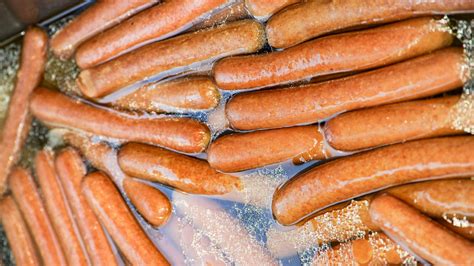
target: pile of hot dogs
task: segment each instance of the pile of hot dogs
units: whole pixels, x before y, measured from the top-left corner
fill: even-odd
[[[294,177],[275,191],[271,208],[275,219],[282,225],[299,225],[292,233],[317,229],[319,215],[343,208],[340,204],[363,196],[367,204],[360,211],[362,231],[376,232],[317,255],[314,264],[348,262],[363,264],[380,262],[401,264],[408,256],[404,249],[434,264],[473,263],[474,181],[466,178],[474,176],[474,138],[452,127],[452,112],[460,96],[446,93],[462,87],[469,78],[469,65],[461,48],[452,46],[454,38],[446,20],[431,15],[474,12],[474,1],[435,1],[296,1],[169,0],[158,4],[156,0],[135,1],[97,1],[49,39],[43,30],[31,26],[25,33],[16,84],[2,132],[0,159],[0,221],[4,225],[17,265],[118,265],[116,246],[126,262],[136,265],[167,265],[170,254],[162,254],[143,229],[127,202],[153,227],[183,222],[172,215],[172,207],[200,230],[211,233],[199,243],[204,249],[213,249],[212,241],[237,264],[276,264],[275,257],[286,257],[293,253],[271,244],[285,233],[270,230],[267,236],[270,254],[231,216],[207,199],[187,198],[189,193],[217,197],[232,194],[232,198],[241,201],[247,184],[238,176],[231,173],[289,161],[297,164],[347,155],[324,163]],[[66,147],[57,151],[47,147],[37,153],[34,163],[34,179],[29,170],[16,165],[33,117],[41,122],[64,141]],[[67,95],[41,85],[49,48],[55,56],[64,60],[74,58],[81,71],[77,78],[77,95]],[[232,95],[225,105],[225,119],[233,133],[214,138],[207,124],[184,114],[211,111],[220,104],[222,91]],[[351,240],[320,234],[317,238],[298,245],[298,251],[318,243]],[[149,184],[150,180],[175,189],[172,204],[164,193]],[[226,264],[220,257],[207,255],[200,258],[207,264]],[[370,243],[382,241],[387,248],[382,252]],[[257,53],[269,45],[277,50],[266,53]],[[194,229],[180,224],[181,229],[193,235]],[[219,217],[230,229],[224,228],[212,217]],[[207,160],[192,156],[207,151]],[[100,98],[116,94],[105,104]],[[182,250],[189,254],[197,252],[189,247]],[[86,162],[97,171],[88,173]],[[463,220],[461,227],[452,220]]]

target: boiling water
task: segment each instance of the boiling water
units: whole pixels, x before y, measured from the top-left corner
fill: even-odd
[[[352,202],[342,210],[320,216],[301,227],[284,227],[277,224],[273,219],[270,207],[273,193],[280,185],[300,172],[321,163],[314,161],[302,165],[296,166],[289,162],[243,172],[236,174],[243,179],[245,190],[239,195],[230,195],[215,197],[185,195],[160,184],[147,182],[167,194],[174,205],[173,218],[164,226],[158,229],[150,227],[136,211],[126,198],[128,204],[144,229],[153,241],[174,265],[194,265],[204,258],[231,264],[263,263],[263,261],[252,261],[261,257],[261,260],[276,260],[283,265],[310,265],[315,255],[332,247],[327,242],[320,245],[318,239],[328,239],[342,241],[364,237],[368,230],[361,222],[360,209],[367,208],[367,202],[362,200]],[[67,94],[79,94],[74,81],[79,71],[74,61],[60,61],[50,54],[46,69],[43,87],[57,88]],[[0,49],[0,119],[3,119],[14,83],[15,73],[18,68],[19,44],[14,43]],[[56,141],[48,135],[48,129],[35,120],[23,151],[20,164],[30,168],[35,152],[49,143],[57,149],[61,148],[61,142]],[[223,109],[224,104],[234,93],[222,92],[221,104],[213,111],[181,115],[195,118],[208,124],[212,132],[214,138],[228,131]],[[453,112],[453,122],[458,126],[472,133],[473,120],[466,122],[466,117],[472,118],[473,96],[466,93],[462,98],[458,111]],[[7,244],[2,230],[0,230],[0,240],[1,260],[8,265],[12,263],[12,255],[7,251]],[[49,26],[48,33],[53,34],[73,17],[68,17]],[[185,71],[186,74],[207,71],[208,64],[195,66]],[[415,263],[413,256],[407,256],[405,262],[409,264]],[[337,225],[332,219],[333,215],[338,215]],[[321,225],[317,231],[312,226],[315,223]],[[133,88],[114,95],[119,97]],[[335,155],[348,155],[334,150]],[[152,77],[146,81],[156,81],[158,77]],[[206,158],[206,154],[198,154],[198,158]],[[161,116],[153,113],[146,116]],[[276,258],[275,254],[279,255],[283,258]],[[183,73],[174,73],[179,76]]]

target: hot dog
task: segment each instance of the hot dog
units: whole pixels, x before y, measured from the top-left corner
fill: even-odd
[[[459,96],[451,96],[439,98],[407,102],[393,104],[354,111],[340,115],[328,121],[324,130],[325,135],[330,145],[338,150],[351,151],[395,143],[424,138],[460,134],[464,131],[452,128],[452,122],[449,117],[450,111],[459,100]]]
[[[101,97],[151,76],[160,75],[165,76],[187,70],[193,65],[200,64],[227,56],[254,52],[260,49],[264,43],[264,30],[261,24],[252,20],[242,20],[214,28],[186,34],[167,40],[150,44],[135,51],[98,66],[82,71],[77,80],[77,84],[82,93],[91,98]]]
[[[15,168],[10,175],[9,180],[9,185],[16,203],[17,202],[34,240],[42,258],[42,262],[46,265],[66,265],[66,260],[60,243],[49,218],[35,183],[30,174],[24,168]]]
[[[54,167],[54,161],[51,151],[43,150],[38,152],[35,159],[36,176],[42,192],[43,199],[45,203],[46,210],[49,215],[52,225],[57,235],[68,264],[69,265],[84,265],[90,263],[74,218],[71,216],[73,215]]]
[[[445,177],[460,177],[469,176],[474,173],[474,158],[471,153],[474,148],[474,136],[461,136],[421,140],[393,145],[335,160],[316,167],[309,171],[295,177],[275,192],[272,207],[274,216],[281,224],[289,225],[299,221],[309,214],[339,202],[346,200],[388,187],[410,182]]]
[[[159,190],[139,181],[129,178],[123,179],[123,187],[125,192],[140,214],[142,214],[145,218],[152,226],[156,227],[164,225],[168,220],[171,215],[172,207],[168,197]]]
[[[31,118],[28,111],[28,100],[33,89],[39,84],[42,79],[46,60],[47,43],[48,37],[44,31],[35,27],[31,27],[26,32],[23,41],[20,63],[20,67],[18,71],[15,87],[9,103],[9,106],[1,134],[0,143],[0,181],[0,197],[5,193],[7,180],[11,167],[15,164],[18,159],[20,151],[27,136],[30,126]]]
[[[53,53],[61,59],[69,59],[73,54],[78,46],[86,40],[111,27],[140,11],[158,2],[158,0],[138,0],[133,1],[100,1],[95,3],[86,9],[86,10],[76,17],[53,36],[50,42]]]
[[[279,265],[273,258],[262,246],[240,223],[240,222],[230,215],[217,204],[207,199],[197,196],[190,197],[176,191],[173,195],[173,203],[177,211],[184,217],[190,220],[196,228],[208,235],[224,252],[230,256],[233,262],[237,265]]]
[[[35,245],[31,237],[26,224],[19,210],[17,205],[12,196],[7,196],[0,201],[0,223],[3,225],[9,244],[17,265],[41,265],[41,260],[37,253]]]
[[[474,180],[464,179],[456,179],[454,180],[442,180],[422,182],[388,189],[386,192],[396,197],[413,206],[424,213],[428,215],[436,218],[457,216],[459,218],[465,217],[474,218],[474,188]]]
[[[210,17],[205,19],[199,23],[190,28],[189,31],[194,31],[206,28],[211,27],[225,23],[227,23],[242,19],[248,17],[248,13],[243,2],[237,1],[235,4],[228,6],[220,11],[213,13]]]
[[[75,99],[66,96],[60,93],[43,88],[37,88],[33,94],[30,103],[30,109],[33,115],[46,124],[55,127],[59,127],[72,128],[91,133],[119,139],[149,143],[164,146],[173,149],[189,153],[200,152],[206,147],[210,139],[209,130],[204,124],[189,118],[145,118],[96,107]]]
[[[472,223],[467,224],[469,225],[454,225],[454,224],[443,219],[438,219],[437,222],[446,227],[450,230],[467,239],[473,242],[474,238],[474,224]]]
[[[111,180],[104,174],[100,172],[96,172],[86,176],[83,181],[82,186],[82,191],[91,207],[96,215],[127,259],[133,265],[169,265],[167,260],[153,244],[140,226],[127,206],[120,193]]]
[[[211,167],[224,172],[235,172],[259,167],[271,164],[278,163],[291,159],[296,163],[302,163],[313,160],[324,159],[328,157],[327,151],[324,146],[323,137],[317,126],[306,126],[302,127],[296,127],[253,132],[249,133],[236,133],[224,136],[219,138],[210,145],[208,152],[208,160]]]
[[[333,1],[323,0],[325,1],[304,1],[304,3],[293,5],[271,18],[267,25],[266,29],[268,36],[269,44],[276,48],[286,48],[318,36],[331,32],[356,26],[377,24],[405,19],[410,17],[433,14],[454,13],[462,13],[474,10],[474,4],[471,0],[448,1],[415,1],[407,0],[397,1],[387,0],[373,1],[367,0],[363,1],[357,0]]]
[[[419,18],[361,31],[340,34],[310,41],[283,51],[257,55],[226,58],[214,64],[214,74],[217,85],[223,90],[237,90],[261,88],[289,83],[323,75],[368,69],[398,62],[436,50],[450,45],[453,39],[444,22],[435,20],[431,18]]]
[[[172,36],[189,27],[206,14],[224,5],[229,1],[223,0],[205,0],[201,1],[185,0],[176,0],[174,1],[166,1],[134,16],[101,34],[96,36],[80,46],[76,54],[76,62],[82,68],[89,68],[109,60],[119,55],[135,49],[148,43],[166,38]]]
[[[460,87],[467,79],[466,64],[462,49],[458,48],[447,48],[436,52],[393,65],[364,73],[330,81],[272,90],[261,91],[238,94],[227,103],[226,110],[227,118],[233,128],[244,130],[285,127],[295,125],[313,123],[327,118],[341,112],[384,104],[430,96]]]
[[[245,0],[245,4],[250,13],[255,17],[261,19],[265,20],[272,15],[285,7],[290,5],[296,3],[300,2],[300,0],[276,0],[272,1],[260,0]]]
[[[369,212],[372,219],[376,224],[380,226],[385,233],[399,244],[407,247],[416,254],[434,264],[452,265],[453,264],[473,264],[474,260],[471,255],[474,251],[474,245],[467,240],[449,231],[426,216],[422,215],[420,212],[399,200],[389,195],[381,195],[373,200],[370,206]]]
[[[156,147],[134,143],[128,143],[121,148],[118,155],[118,159],[120,167],[124,172],[130,176],[161,183],[188,193],[196,194],[219,195],[224,194],[241,189],[241,183],[238,177],[220,173],[215,170],[204,160],[199,159],[176,153]]]
[[[383,233],[376,233],[374,234],[369,234],[364,238],[353,240],[349,242],[339,244],[329,249],[324,250],[324,249],[317,253],[311,265],[344,265],[348,264],[353,265],[387,265],[416,264],[415,258],[394,242]]]
[[[220,98],[220,94],[217,87],[210,78],[204,77],[196,77],[194,78],[185,78],[163,83],[150,83],[143,86],[130,94],[120,98],[112,103],[112,105],[121,109],[137,111],[179,113],[183,113],[193,111],[211,110],[218,105]]]
[[[56,156],[55,163],[55,167],[71,209],[84,243],[92,265],[118,265],[112,249],[105,233],[97,218],[88,204],[84,196],[81,192],[81,182],[86,173],[86,167],[77,151],[72,148],[65,148]]]
[[[133,205],[137,208],[138,212],[145,218],[145,220],[154,226],[159,226],[165,223],[171,214],[171,205],[168,198],[160,190],[156,189],[132,179],[122,172],[118,164],[117,156],[117,152],[105,143],[101,142],[94,143],[89,137],[76,133],[68,131],[63,133],[63,137],[66,142],[80,150],[81,152],[94,167],[104,172],[110,176],[118,187],[123,189]]]

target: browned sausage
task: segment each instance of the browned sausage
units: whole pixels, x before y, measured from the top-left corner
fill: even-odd
[[[101,34],[96,36],[79,47],[76,56],[76,62],[82,68],[88,68],[99,64],[109,60],[119,55],[135,49],[148,43],[166,38],[176,34],[189,27],[201,17],[215,9],[226,4],[227,0],[204,0],[200,1],[188,0],[175,0],[164,2],[140,13]]]
[[[458,48],[447,48],[440,51],[376,70],[343,78],[325,82],[272,90],[261,91],[239,94],[230,100],[226,108],[226,114],[233,128],[244,130],[285,127],[295,125],[313,123],[332,116],[341,112],[395,102],[425,97],[437,94],[460,87],[467,78],[466,64],[462,49]]]
[[[67,198],[76,221],[90,259],[93,265],[118,265],[115,256],[105,233],[97,218],[88,204],[84,196],[81,192],[81,182],[86,173],[86,167],[77,151],[71,148],[66,148],[57,155],[55,161],[55,166],[65,194]]]
[[[54,165],[52,152],[47,150],[42,150],[37,153],[35,160],[35,164],[36,176],[41,190],[47,213],[49,214],[53,228],[54,228],[65,255],[68,265],[84,265],[89,263],[89,259],[84,248],[77,226],[72,216],[72,212],[69,205],[58,177]]]
[[[86,40],[111,27],[140,11],[158,2],[158,0],[136,0],[132,1],[98,1],[89,7],[60,30],[51,38],[51,48],[55,55],[64,60],[70,58],[78,46]]]
[[[101,65],[82,71],[77,80],[78,87],[84,95],[94,98],[106,95],[151,76],[158,74],[166,76],[176,72],[183,72],[190,66],[215,60],[227,56],[254,52],[260,49],[264,43],[264,33],[263,26],[258,22],[251,20],[241,20],[210,29],[186,34],[167,40],[151,44]]]
[[[464,179],[456,179],[454,180],[440,180],[423,182],[392,188],[387,190],[388,193],[404,201],[430,216],[438,218],[446,216],[451,217],[455,216],[459,218],[465,217],[474,218],[474,188],[474,180]]]
[[[209,77],[196,77],[194,78],[185,78],[163,83],[150,83],[143,86],[134,92],[119,99],[113,102],[112,105],[121,109],[137,111],[157,112],[180,113],[195,111],[199,111],[212,109],[218,105],[220,98],[220,94],[217,87]]]
[[[193,31],[211,27],[225,23],[227,23],[242,19],[248,16],[248,13],[243,2],[236,2],[236,3],[225,8],[224,8],[218,12],[213,13],[210,17],[205,19],[201,22],[195,25],[188,30]]]
[[[266,87],[294,82],[317,76],[368,69],[398,62],[450,45],[453,39],[444,22],[435,20],[431,18],[419,18],[366,30],[335,35],[310,41],[286,50],[264,54],[226,58],[216,63],[214,67],[215,80],[220,88],[226,90],[240,90]]]
[[[256,18],[265,20],[272,15],[285,7],[290,5],[296,3],[300,2],[300,0],[275,0],[271,1],[265,0],[245,0],[245,4],[250,13]]]
[[[22,168],[14,168],[9,178],[9,185],[15,200],[17,202],[20,209],[27,224],[41,256],[42,260],[45,265],[66,265],[66,260],[58,238],[54,230],[43,203],[35,183],[28,171]]]
[[[134,143],[129,143],[122,147],[119,152],[119,164],[122,170],[127,174],[133,177],[145,179],[167,185],[188,193],[197,194],[219,195],[228,193],[234,190],[240,190],[241,183],[239,178],[229,175],[220,173],[210,167],[207,161],[172,152],[156,147]]]
[[[95,134],[125,140],[143,142],[167,147],[172,149],[190,153],[195,153],[203,151],[209,142],[210,136],[209,130],[206,125],[192,119],[186,118],[146,118],[97,107],[44,88],[38,88],[33,93],[30,105],[30,109],[34,116],[46,124],[55,127],[73,128]]]
[[[149,222],[152,226],[156,227],[164,225],[168,220],[171,215],[172,207],[168,197],[159,190],[139,181],[135,180],[131,178],[127,178],[123,180],[123,187],[125,192],[140,214],[143,215],[147,222]]]
[[[325,135],[330,145],[334,148],[346,151],[351,151],[417,139],[458,134],[464,131],[453,129],[450,117],[450,111],[459,100],[459,96],[451,96],[439,98],[399,103],[354,111],[340,115],[328,121],[324,129]]]
[[[208,160],[211,167],[224,172],[235,172],[250,169],[281,162],[292,159],[294,163],[298,164],[313,160],[325,159],[330,155],[324,146],[323,136],[318,127],[319,126],[305,126],[303,127],[297,127],[269,130],[246,133],[236,133],[224,136],[219,138],[210,145],[208,152]]]
[[[416,254],[434,264],[447,265],[465,264],[469,265],[474,263],[472,255],[474,252],[474,244],[464,239],[449,231],[426,216],[422,215],[420,212],[399,200],[389,195],[382,195],[372,201],[369,212],[373,221],[380,226],[385,233],[399,244],[409,248]]]
[[[1,134],[0,143],[0,181],[0,198],[8,188],[6,186],[7,180],[11,167],[15,164],[19,157],[19,153],[27,136],[30,126],[31,118],[28,111],[28,100],[33,89],[39,84],[42,79],[46,60],[47,43],[48,37],[44,31],[35,27],[31,27],[26,32],[23,41],[23,46],[21,54],[20,65],[17,75],[15,87],[9,103],[9,107],[6,116]]]
[[[11,249],[17,265],[41,265],[41,260],[37,253],[35,245],[26,225],[25,221],[24,221],[16,203],[10,195],[0,201],[0,221],[4,229]]]
[[[459,177],[470,176],[474,174],[474,158],[472,154],[474,147],[474,136],[461,136],[421,140],[393,145],[335,160],[316,167],[309,171],[295,177],[275,192],[272,207],[274,215],[279,222],[285,225],[289,225],[297,222],[308,215],[336,203],[388,187],[410,182],[445,177]]]
[[[270,45],[277,48],[284,48],[292,46],[315,37],[338,30],[363,25],[377,24],[409,18],[410,17],[433,14],[454,13],[462,13],[474,10],[474,3],[470,0],[440,1],[385,0],[346,0],[342,1],[332,0],[323,0],[319,1],[306,1],[300,4],[292,6],[271,18],[267,25],[266,29],[268,36],[268,40]]]
[[[121,251],[132,265],[170,265],[166,259],[154,245],[144,232],[127,206],[120,193],[111,180],[104,174],[100,172],[96,172],[86,176],[83,181],[82,186],[82,190],[89,204],[99,219]]]
[[[458,234],[471,241],[473,241],[474,239],[474,224],[472,223],[467,224],[469,225],[462,225],[464,226],[458,225],[454,225],[454,224],[443,219],[438,219],[437,222],[438,222],[449,229],[450,230]]]
[[[137,209],[140,214],[145,218],[145,220],[154,226],[159,226],[165,223],[171,214],[171,205],[168,198],[159,190],[137,181],[130,178],[123,173],[118,164],[117,156],[117,152],[105,143],[101,142],[94,143],[89,137],[73,132],[65,132],[63,135],[64,140],[71,145],[79,149],[81,152],[93,166],[109,175],[119,187],[122,187],[132,203]]]

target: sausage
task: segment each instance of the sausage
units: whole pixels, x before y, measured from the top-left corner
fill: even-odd
[[[148,83],[132,93],[120,98],[112,103],[113,106],[121,109],[135,111],[179,113],[184,113],[192,111],[201,111],[213,109],[217,106],[220,100],[220,93],[217,87],[209,77],[195,77],[193,78],[185,78],[163,83]]]
[[[221,266],[230,265],[223,252],[211,242],[209,238],[201,232],[197,231],[185,218],[172,218],[164,230],[166,235],[170,237],[173,241],[182,251],[185,254],[187,261],[192,261],[194,265],[204,265]]]
[[[161,3],[132,17],[99,35],[97,35],[80,46],[76,54],[76,61],[79,67],[83,69],[92,67],[105,62],[117,56],[128,52],[149,43],[170,37],[189,27],[201,17],[210,12],[226,4],[227,0],[205,0],[201,1],[185,0],[174,0]]]
[[[167,40],[147,45],[131,53],[126,54],[111,61],[98,66],[81,71],[76,82],[82,93],[88,97],[95,98],[106,95],[151,76],[159,75],[163,77],[185,71],[194,65],[201,64],[231,55],[250,53],[257,51],[264,45],[264,29],[260,23],[252,20],[242,20],[206,30],[186,34]]]
[[[319,246],[324,243],[339,242],[344,242],[355,237],[366,234],[370,230],[377,230],[370,220],[368,212],[369,201],[364,199],[362,200],[356,200],[333,209],[310,219],[303,224],[299,224],[294,230],[283,231],[277,227],[273,227],[268,230],[266,235],[267,239],[267,247],[274,256],[280,258],[290,257],[297,254],[305,251],[314,246]]]
[[[17,265],[41,265],[41,260],[37,253],[35,245],[24,220],[17,205],[12,196],[7,196],[0,201],[0,222],[3,226],[9,244]]]
[[[29,27],[24,36],[19,69],[17,75],[15,87],[9,103],[9,105],[1,134],[0,143],[0,181],[0,197],[5,193],[7,180],[11,168],[19,158],[19,154],[30,128],[31,118],[28,111],[28,100],[33,89],[39,84],[42,79],[46,60],[47,43],[48,37],[44,31],[35,27]]]
[[[224,136],[219,138],[210,145],[208,152],[208,160],[211,167],[224,172],[235,172],[259,167],[271,164],[278,163],[291,159],[298,164],[313,160],[324,159],[328,157],[328,152],[325,148],[322,134],[317,126],[304,126],[302,127],[297,127],[269,130],[246,133],[236,133]]]
[[[241,190],[241,183],[239,178],[229,175],[220,173],[210,167],[207,161],[172,152],[156,147],[135,143],[128,143],[121,148],[118,155],[118,160],[120,167],[126,174],[130,176],[164,184],[188,193],[196,194],[219,195],[228,193],[237,190]]]
[[[450,135],[463,133],[463,131],[454,129],[450,119],[450,112],[459,100],[459,96],[452,96],[439,98],[407,102],[393,104],[354,111],[340,115],[328,121],[324,129],[324,133],[331,147],[339,150],[348,151],[352,151],[411,140],[433,137]]]
[[[161,191],[146,184],[130,178],[123,179],[123,187],[125,192],[139,212],[152,226],[156,227],[164,225],[168,220],[171,215],[172,207],[170,202],[166,195],[161,192]],[[143,198],[148,200],[142,200]]]
[[[358,26],[364,26],[383,23],[400,20],[416,16],[435,14],[451,13],[464,13],[474,10],[474,3],[469,0],[447,1],[419,1],[403,0],[399,1],[387,0],[370,1],[350,0],[341,1],[323,0],[321,1],[307,1],[290,7],[281,12],[270,19],[266,28],[269,44],[276,48],[286,48],[327,33]]]
[[[338,159],[316,167],[292,179],[275,192],[272,204],[273,214],[282,225],[289,225],[297,222],[309,214],[334,204],[381,189],[401,184],[428,179],[471,176],[474,172],[474,158],[471,153],[474,148],[474,137],[469,136],[452,137],[427,139],[392,145],[366,152]]]
[[[446,227],[450,230],[467,239],[473,242],[474,238],[474,224],[469,222],[469,224],[465,225],[456,225],[443,219],[438,219],[437,222]]]
[[[171,204],[166,196],[159,190],[134,180],[123,173],[118,164],[117,152],[105,143],[101,142],[95,143],[91,141],[89,137],[72,132],[64,132],[63,137],[66,142],[80,150],[81,152],[95,168],[104,172],[111,177],[118,187],[123,188],[126,194],[129,198],[132,204],[136,207],[138,211],[145,219],[148,222],[154,226],[159,226],[165,223],[171,214]]]
[[[474,188],[474,180],[464,179],[456,179],[452,180],[442,180],[422,182],[388,189],[386,192],[400,199],[416,208],[426,214],[433,217],[439,218],[447,216],[448,217],[468,217],[472,219],[474,218]]]
[[[189,196],[175,191],[173,194],[173,203],[178,213],[190,220],[193,224],[195,228],[212,238],[213,242],[227,254],[236,265],[279,265],[274,259],[256,239],[247,230],[237,219],[233,217],[224,210],[216,203],[203,197],[195,196]]]
[[[113,26],[146,8],[158,2],[158,0],[136,0],[134,1],[100,1],[93,4],[55,34],[50,40],[51,49],[56,56],[64,60],[71,57],[79,45],[88,39]]]
[[[188,153],[197,153],[203,151],[208,144],[210,137],[209,129],[204,124],[189,118],[146,118],[97,107],[73,98],[68,97],[60,93],[43,88],[38,88],[33,93],[30,103],[30,109],[33,115],[46,124],[55,127],[73,128],[94,134],[125,140],[143,142],[162,146]]]
[[[234,4],[226,7],[219,11],[212,14],[207,18],[190,28],[189,31],[194,31],[210,27],[213,27],[224,23],[228,23],[248,17],[248,13],[243,2],[238,1]]]
[[[280,10],[292,4],[300,2],[300,0],[276,0],[272,1],[262,0],[245,0],[245,4],[250,13],[255,17],[259,19],[265,20]]]
[[[113,251],[105,233],[97,218],[88,204],[84,196],[81,192],[81,182],[86,173],[86,167],[77,151],[70,147],[64,149],[57,154],[55,161],[55,166],[65,194],[70,205],[74,217],[83,240],[92,265],[118,265]]]
[[[453,38],[444,22],[435,20],[431,18],[419,18],[366,30],[335,35],[310,41],[286,50],[264,54],[232,57],[221,60],[214,65],[214,74],[217,85],[223,90],[235,90],[254,89],[285,84],[323,75],[362,70],[378,67],[398,62],[436,50],[450,45]]]
[[[391,196],[387,195],[381,195],[373,200],[370,206],[369,212],[374,223],[378,224],[387,235],[399,244],[408,248],[416,254],[434,264],[446,265],[465,264],[469,265],[474,263],[472,255],[474,251],[474,245],[467,240],[451,232],[410,206]]]
[[[14,198],[17,203],[19,208],[22,213],[42,258],[43,265],[66,265],[66,260],[58,238],[53,228],[50,218],[47,213],[45,207],[35,183],[28,171],[22,168],[15,168],[10,175],[9,180],[9,186],[12,192]]]
[[[416,264],[414,257],[409,255],[405,250],[394,242],[384,234],[382,232],[367,235],[363,238],[353,240],[349,242],[341,243],[329,249],[318,251],[313,260],[312,265],[386,265]]]
[[[72,216],[73,215],[54,167],[54,160],[51,151],[43,150],[38,152],[35,158],[35,162],[36,176],[41,190],[47,213],[48,213],[53,227],[57,235],[66,259],[68,265],[85,265],[90,263],[82,242],[82,240],[76,224]]]
[[[126,258],[132,265],[169,265],[167,260],[153,244],[140,226],[127,206],[120,193],[108,176],[100,172],[96,172],[86,176],[83,181],[82,186],[82,192],[96,215]]]
[[[400,63],[364,73],[325,82],[310,84],[300,86],[238,94],[228,102],[226,109],[226,115],[232,127],[236,129],[245,130],[268,128],[274,128],[313,123],[328,118],[341,112],[384,104],[431,96],[457,88],[462,86],[467,77],[465,58],[461,48],[447,48]]]

